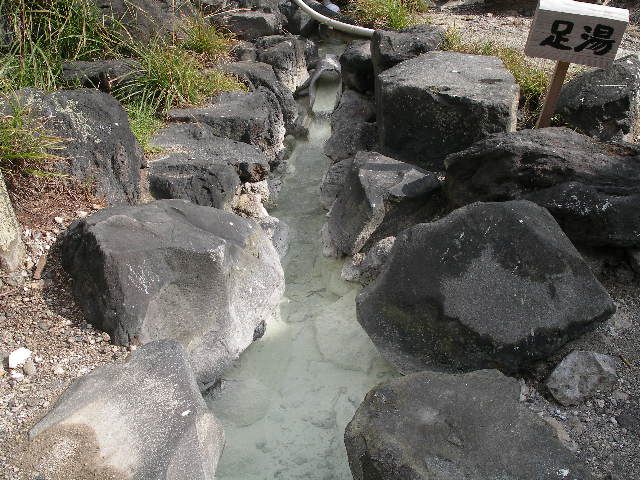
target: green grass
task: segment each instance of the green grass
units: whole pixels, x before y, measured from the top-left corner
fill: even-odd
[[[48,168],[52,162],[60,159],[54,152],[63,147],[63,140],[50,134],[43,120],[33,115],[28,106],[20,103],[17,99],[9,98],[0,98],[6,101],[10,107],[10,112],[0,116],[0,167],[9,185],[13,184],[17,177],[27,175],[39,177],[53,175]]]
[[[506,67],[513,75],[521,90],[521,104],[524,115],[523,124],[528,127],[533,123],[539,112],[550,80],[550,73],[545,69],[535,65],[526,57],[524,53],[516,49],[495,44],[491,42],[464,42],[461,32],[455,27],[447,29],[442,50],[479,55],[497,56],[502,60]]]
[[[221,32],[215,26],[211,25],[205,17],[199,16],[185,22],[183,29],[184,38],[180,42],[180,47],[186,50],[202,55],[205,61],[215,61],[227,57],[234,42],[234,37],[230,34]]]
[[[131,129],[134,135],[143,149],[145,153],[155,153],[157,150],[151,147],[149,143],[154,134],[162,127],[164,123],[158,116],[158,107],[152,102],[143,100],[126,105],[126,109],[129,119]]]
[[[415,15],[425,11],[429,4],[426,0],[352,0],[347,8],[346,13],[354,17],[357,22],[363,25],[373,28],[399,30],[409,27],[415,22]]]

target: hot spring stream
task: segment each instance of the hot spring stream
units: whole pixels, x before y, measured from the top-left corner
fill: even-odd
[[[320,85],[307,140],[298,142],[289,160],[290,167],[278,200],[278,208],[271,213],[290,226],[290,248],[283,262],[286,280],[286,290],[279,316],[268,324],[265,336],[250,347],[223,377],[223,388],[206,400],[225,427],[226,445],[215,475],[219,480],[268,480],[272,479],[351,480],[343,439],[344,430],[364,396],[373,386],[396,374],[381,357],[356,320],[355,299],[359,289],[356,284],[344,282],[340,276],[342,261],[322,257],[319,233],[326,214],[319,202],[319,186],[330,161],[322,152],[324,142],[331,134],[328,114],[333,108],[338,85]]]

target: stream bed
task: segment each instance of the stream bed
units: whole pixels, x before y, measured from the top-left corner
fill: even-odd
[[[270,479],[351,480],[343,439],[344,429],[367,392],[375,385],[396,375],[392,367],[384,361],[356,320],[355,298],[359,290],[357,284],[344,282],[340,276],[343,261],[322,257],[319,232],[327,214],[319,202],[319,185],[331,161],[322,153],[324,143],[331,133],[329,118],[339,85],[325,83],[319,87],[307,139],[298,141],[289,159],[289,169],[273,215],[288,223],[290,230],[290,248],[283,262],[286,281],[286,292],[278,315],[268,323],[265,336],[252,345],[223,377],[222,388],[206,399],[225,427],[226,443],[215,477],[221,480],[266,480]]]

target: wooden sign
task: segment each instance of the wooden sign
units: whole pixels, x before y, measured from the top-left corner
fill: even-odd
[[[608,66],[613,62],[629,21],[629,10],[570,0],[540,0],[539,5],[534,17],[524,53],[529,56],[549,59],[603,68]]]

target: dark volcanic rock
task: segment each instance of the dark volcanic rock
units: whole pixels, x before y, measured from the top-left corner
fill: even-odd
[[[453,206],[460,206],[476,201],[499,201],[515,199],[529,199],[548,209],[574,243],[595,246],[640,247],[640,147],[629,144],[602,144],[566,128],[546,128],[492,136],[462,152],[448,156],[447,161],[446,191]]]
[[[605,141],[613,139],[634,141],[640,133],[640,55],[631,55],[615,61],[609,68],[598,70],[591,70],[574,78],[564,85],[558,101],[557,112],[565,123],[583,133]]]
[[[440,184],[437,175],[374,152],[359,152],[356,156],[342,188],[328,215],[326,230],[332,245],[339,254],[352,255],[381,239],[390,235],[394,235],[404,228],[431,218],[438,211]]]
[[[131,130],[127,114],[118,101],[110,95],[94,89],[79,89],[54,92],[50,94],[29,90],[20,91],[18,101],[29,105],[30,113],[35,117],[45,119],[45,126],[51,134],[63,140],[62,149],[52,153],[69,160],[68,164],[61,164],[62,171],[93,185],[95,194],[104,197],[110,205],[126,203],[132,204],[137,203],[140,193],[140,170],[143,159],[143,153]],[[0,101],[0,112],[8,112],[10,108],[8,104],[3,105]]]
[[[392,31],[376,30],[371,40],[371,52],[373,69],[376,75],[404,61],[418,56],[425,53],[439,49],[444,39],[444,31],[441,27],[424,24],[397,31]]]
[[[376,82],[376,98],[378,133],[380,148],[387,154],[428,169],[442,170],[444,157],[451,153],[459,151],[490,134],[515,130],[519,88],[512,75],[498,58],[447,52],[430,52],[397,65],[379,75]]]
[[[546,210],[526,200],[500,203],[476,203],[457,210],[436,222],[419,224],[398,234],[386,267],[375,282],[360,294],[357,301],[358,320],[386,358],[403,372],[434,368],[452,371],[494,368],[509,372],[529,369],[535,362],[548,357],[559,348],[608,318],[615,310],[612,300],[550,214]]]
[[[217,380],[222,372],[253,340],[254,329],[271,315],[283,291],[284,279],[278,256],[272,244],[257,224],[233,214],[209,207],[197,206],[183,200],[162,200],[135,207],[113,208],[100,211],[71,225],[63,240],[61,261],[73,280],[74,293],[89,322],[109,333],[116,344],[143,343],[166,338],[178,340],[187,350],[198,381],[205,385]]]
[[[112,59],[110,60],[80,61],[72,61],[64,62],[62,68],[61,81],[66,84],[91,88],[97,88],[103,91],[108,92],[134,78],[139,67],[139,62],[132,59]]]
[[[215,135],[239,141],[257,146],[271,159],[275,159],[284,148],[283,142],[285,134],[285,128],[283,116],[278,99],[273,92],[263,87],[258,87],[255,91],[247,93],[224,93],[215,98],[212,103],[200,108],[171,109],[166,115],[170,121],[202,123],[209,126]]]
[[[519,402],[520,388],[517,380],[506,377],[494,370],[484,370],[462,375],[453,375],[430,372],[420,372],[381,384],[368,393],[345,432],[345,444],[354,480],[534,480],[588,480],[592,478],[574,454],[564,447],[550,425]]]
[[[74,381],[52,408],[30,431],[31,443],[26,445],[27,458],[50,478],[168,478],[186,478],[194,480],[213,480],[217,463],[224,445],[224,435],[222,426],[205,403],[199,390],[184,348],[174,341],[165,340],[150,343],[132,353],[125,363],[102,366],[91,373]]]
[[[227,13],[213,17],[213,21],[218,25],[226,28],[237,35],[237,37],[243,40],[254,40],[257,38],[277,34],[282,30],[282,19],[280,14],[274,13],[268,13],[257,11],[232,11]]]
[[[209,206],[230,211],[233,197],[240,182],[236,169],[232,165],[216,163],[210,160],[199,157],[192,157],[183,153],[171,153],[156,160],[150,164],[149,179],[149,190],[155,199],[184,199],[198,205]]]
[[[251,62],[256,61],[257,57],[257,53],[255,45],[253,43],[246,41],[240,41],[240,40],[235,43],[230,52],[230,54],[236,61]]]
[[[236,171],[242,182],[257,182],[267,177],[269,173],[269,158],[256,147],[242,142],[218,136],[215,129],[205,124],[191,123],[183,123],[181,124],[171,124],[157,132],[151,140],[150,145],[172,153],[182,153],[188,158],[200,165],[214,164],[232,166]]]
[[[271,65],[277,78],[292,92],[305,82],[308,77],[305,49],[305,40],[292,35],[274,35],[258,38],[255,42],[257,50],[257,57],[258,61]]]
[[[343,81],[345,86],[361,93],[373,92],[374,88],[374,74],[371,50],[371,41],[355,40],[348,44],[340,59]]]
[[[323,178],[320,188],[320,203],[325,209],[329,210],[342,190],[345,182],[353,165],[353,158],[347,158],[331,165],[328,169]]]
[[[368,285],[378,276],[389,257],[392,248],[395,242],[395,237],[389,236],[379,241],[369,249],[366,255],[362,253],[358,253],[344,263],[341,276],[344,280],[358,282],[364,285]]]

